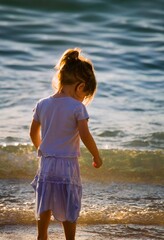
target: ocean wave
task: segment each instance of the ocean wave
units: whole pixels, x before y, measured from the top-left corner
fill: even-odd
[[[122,210],[123,209],[110,209],[110,207],[107,209],[97,209],[99,210],[94,209],[86,212],[82,211],[78,221],[79,224],[88,224],[86,225],[93,224],[129,224],[150,225],[159,225],[163,226],[164,224],[163,220],[164,216],[164,211],[151,211],[144,209],[140,209],[136,210],[131,208]],[[18,224],[35,224],[36,221],[34,215],[34,210],[30,210],[25,207],[23,208],[11,208],[1,207],[0,214],[1,218],[0,221],[0,225],[13,224],[13,225]]]
[[[100,152],[104,162],[103,166],[97,176],[97,172],[92,166],[92,161],[91,157],[89,153],[86,149],[82,148],[81,151],[81,156],[79,160],[82,178],[86,179],[88,181],[99,181],[108,183],[113,181],[132,182],[146,182],[164,184],[163,174],[164,168],[163,164],[164,154],[163,150],[150,151],[128,150],[114,149],[106,150],[101,148]],[[1,166],[0,171],[0,178],[17,178],[21,179],[28,178],[33,178],[37,170],[38,160],[36,152],[31,145],[22,145],[14,146],[8,145],[10,146],[1,146],[0,149],[1,158],[0,159]]]
[[[79,0],[74,1],[72,0],[44,0],[41,1],[37,0],[1,0],[0,3],[2,4],[14,6],[21,6],[25,8],[27,7],[34,8],[42,8],[46,10],[48,9],[52,10],[56,9],[58,10],[60,9],[68,11],[71,9],[77,10],[78,6],[82,11],[84,6],[88,7],[89,10],[95,10],[95,7],[99,7],[99,10],[109,10],[107,9],[113,10],[111,9],[118,10],[122,5],[122,9],[123,8],[125,12],[127,8],[137,7],[140,6],[144,7],[141,12],[141,13],[145,10],[144,8],[148,7],[152,4],[154,3],[147,0],[145,0],[140,3],[133,2],[129,1],[125,1],[123,2],[119,0],[110,1],[106,0],[102,1],[98,0],[91,0],[87,1]],[[163,1],[161,0],[156,0],[156,5],[158,3],[160,9],[160,6],[163,7]],[[151,14],[156,14],[156,13],[155,9],[151,9]],[[134,14],[135,9],[132,9],[132,14]],[[147,12],[146,17],[149,16],[149,12],[148,14]],[[163,14],[162,10],[161,9],[161,14]]]

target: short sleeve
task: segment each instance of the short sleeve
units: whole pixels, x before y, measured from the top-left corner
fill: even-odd
[[[75,112],[75,116],[77,121],[85,119],[89,119],[89,116],[85,106],[82,104],[76,108]]]
[[[38,122],[40,122],[39,117],[39,104],[38,102],[33,110],[33,119]]]

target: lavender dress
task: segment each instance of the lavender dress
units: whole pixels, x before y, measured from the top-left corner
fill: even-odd
[[[81,206],[82,189],[79,169],[78,158],[80,155],[80,141],[77,123],[79,120],[88,119],[89,117],[85,107],[82,103],[70,97],[56,98],[51,96],[41,100],[37,104],[34,113],[34,120],[39,122],[41,125],[41,130],[42,142],[39,148],[38,153],[40,160],[39,168],[36,176],[31,184],[34,188],[36,193],[36,217],[38,220],[41,213],[47,210],[51,210],[54,217],[61,222],[66,221],[75,222],[78,218]]]

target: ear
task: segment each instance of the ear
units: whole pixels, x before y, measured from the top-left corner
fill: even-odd
[[[83,91],[85,87],[85,83],[80,83],[77,88],[77,89],[79,92]]]

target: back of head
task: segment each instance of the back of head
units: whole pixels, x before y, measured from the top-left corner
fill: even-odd
[[[94,95],[94,94],[96,90],[96,85],[97,85],[93,66],[91,62],[87,59],[80,55],[81,51],[81,50],[76,48],[74,49],[70,49],[66,50],[60,59],[57,65],[56,66],[57,71],[58,69],[57,76],[59,83],[58,89],[59,93],[61,91],[63,86],[66,85],[71,85],[77,83],[85,83],[84,92],[86,92],[88,101],[90,101]]]

